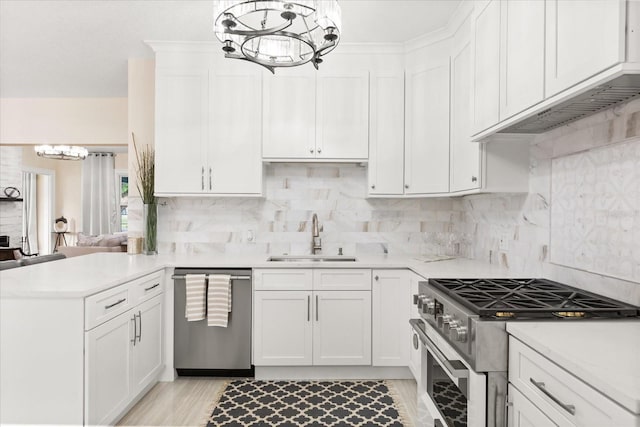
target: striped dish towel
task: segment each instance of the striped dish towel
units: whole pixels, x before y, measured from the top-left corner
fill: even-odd
[[[227,327],[228,321],[228,314],[231,310],[231,279],[230,275],[212,275],[208,275],[209,281],[207,296],[207,321],[208,326],[212,326]]]
[[[186,299],[185,316],[188,321],[197,321],[205,319],[206,285],[206,274],[187,274],[185,277],[186,287]]]

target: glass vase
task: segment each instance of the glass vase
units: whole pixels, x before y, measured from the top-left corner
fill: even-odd
[[[147,255],[152,255],[157,254],[157,229],[158,207],[157,203],[143,204],[143,253]]]

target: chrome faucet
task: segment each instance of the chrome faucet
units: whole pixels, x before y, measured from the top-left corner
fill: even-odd
[[[319,228],[317,214],[314,213],[312,219],[312,254],[318,254],[322,249],[321,243],[321,239],[319,236]]]

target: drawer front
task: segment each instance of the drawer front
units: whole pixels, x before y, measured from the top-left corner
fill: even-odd
[[[637,421],[632,414],[567,371],[513,337],[509,337],[509,381],[528,399],[544,413],[555,423],[561,426],[636,426]]]
[[[314,269],[313,290],[371,290],[371,278],[372,274],[370,269]]]
[[[127,311],[134,305],[132,300],[131,289],[128,283],[127,283],[89,297],[85,298],[85,330],[89,330]]]
[[[134,298],[134,306],[164,292],[164,276],[163,271],[160,271],[130,282],[131,291]]]
[[[313,274],[311,269],[258,269],[253,271],[253,284],[255,290],[311,290],[313,282]]]

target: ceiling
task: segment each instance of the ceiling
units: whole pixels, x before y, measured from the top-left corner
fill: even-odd
[[[152,53],[142,40],[164,40],[207,41],[216,40],[212,31],[212,0],[0,0],[0,97],[125,97],[127,93],[127,59],[133,57],[151,57]],[[342,43],[404,42],[444,27],[459,4],[461,0],[339,0],[343,13]]]

